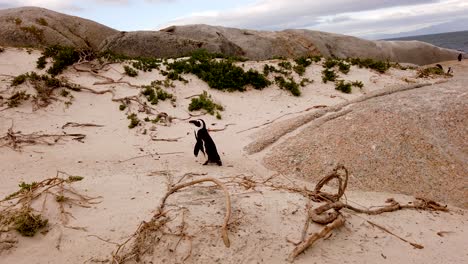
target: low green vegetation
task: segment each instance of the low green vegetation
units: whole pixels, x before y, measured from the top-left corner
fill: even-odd
[[[350,82],[346,82],[343,80],[339,80],[335,82],[335,89],[340,91],[344,93],[351,93],[352,91],[352,86]]]
[[[29,99],[31,95],[26,93],[25,91],[20,91],[16,92],[8,98],[7,99],[7,104],[9,108],[17,107],[23,103],[23,102],[28,100]]]
[[[425,68],[418,70],[418,77],[421,78],[425,78],[433,76],[451,76],[450,74],[446,74],[443,69],[442,69],[438,67],[428,67],[426,68]]]
[[[45,63],[47,58],[51,58],[53,62],[52,66],[47,70],[48,73],[54,76],[59,74],[63,72],[67,67],[79,61],[80,57],[80,53],[72,47],[68,47],[64,46],[55,45],[46,48],[37,62],[37,68],[42,69],[45,67],[46,63]]]
[[[367,68],[375,70],[380,73],[385,73],[392,65],[387,61],[388,62],[374,60],[369,58],[365,59],[357,58],[350,58],[346,60],[352,65],[356,65],[360,68]]]
[[[175,74],[192,73],[207,83],[211,88],[232,91],[244,91],[246,85],[251,85],[256,89],[262,89],[271,84],[269,80],[265,78],[265,76],[253,70],[245,71],[240,67],[233,64],[233,60],[229,59],[225,60],[215,60],[214,55],[202,50],[201,50],[194,53],[190,58],[177,60],[172,63],[168,63],[167,68]]]
[[[282,69],[277,69],[275,66],[271,65],[265,64],[263,69],[263,73],[265,76],[269,76],[270,73],[276,73],[281,74],[287,76],[291,75],[289,74],[291,73]]]
[[[296,83],[293,78],[289,78],[287,81],[284,77],[280,76],[276,76],[275,79],[275,83],[282,89],[284,89],[290,91],[292,95],[296,96],[300,96],[301,94],[301,92],[299,88],[299,84]]]
[[[322,79],[323,83],[327,83],[328,81],[333,82],[338,78],[338,76],[334,70],[326,68],[322,72]]]
[[[351,82],[342,80],[339,80],[335,82],[335,89],[340,91],[344,93],[351,93],[352,91],[352,87],[354,87],[363,88],[364,84],[360,81],[355,81]]]
[[[144,95],[150,104],[155,105],[157,105],[160,100],[165,101],[166,99],[170,99],[175,101],[175,97],[172,94],[165,91],[158,85],[150,85],[148,86],[144,86],[143,88],[142,95]]]
[[[124,104],[120,104],[122,105],[119,105],[119,109],[120,111],[124,111],[127,107],[128,106]]]
[[[47,226],[48,222],[48,220],[47,219],[43,219],[41,215],[39,214],[34,214],[29,210],[27,210],[16,216],[14,220],[14,229],[20,233],[21,235],[29,237],[33,237],[39,230]]]
[[[308,84],[314,83],[312,82],[314,81],[307,78],[303,78],[300,83],[300,86],[303,87],[304,87]]]
[[[129,77],[134,77],[138,76],[138,72],[133,68],[131,66],[125,65],[123,67],[126,75],[131,76]]]
[[[22,31],[30,34],[34,36],[38,41],[42,42],[43,40],[43,30],[39,28],[35,27],[37,26],[31,25],[33,26],[28,26],[20,27],[20,31],[21,29]]]
[[[284,69],[287,70],[291,70],[292,68],[292,64],[288,61],[283,61],[279,63],[278,64],[279,67]]]
[[[214,102],[209,94],[205,91],[203,91],[203,93],[197,97],[191,99],[191,102],[188,108],[189,111],[206,110],[208,114],[219,116],[217,115],[221,116],[219,112],[224,110],[223,106]]]
[[[40,25],[44,26],[48,26],[48,25],[47,21],[43,18],[39,18],[35,20],[37,21],[36,22]]]
[[[40,75],[34,72],[30,72],[15,77],[12,81],[11,86],[18,86],[28,81],[34,88],[36,92],[35,95],[30,95],[25,93],[24,91],[15,93],[8,101],[9,107],[15,107],[19,106],[22,102],[28,100],[31,96],[35,107],[39,108],[48,106],[53,99],[53,91],[58,88],[63,87],[70,88],[71,86],[67,83],[63,81],[52,76],[46,74]],[[69,97],[73,100],[73,96],[69,94],[69,92],[63,89],[60,94],[65,97]]]
[[[139,125],[140,123],[140,121],[135,113],[133,113],[129,115],[128,114],[127,119],[131,120],[130,121],[130,123],[128,127],[131,129],[132,129]]]
[[[157,58],[135,58],[137,59],[133,59],[132,66],[136,69],[146,72],[150,72],[154,69],[159,69],[162,62],[162,60]]]

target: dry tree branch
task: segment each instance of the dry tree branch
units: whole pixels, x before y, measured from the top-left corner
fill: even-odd
[[[14,150],[20,150],[24,146],[41,144],[44,145],[55,145],[61,140],[65,138],[70,138],[77,141],[81,142],[87,136],[84,134],[80,134],[76,133],[70,134],[41,134],[36,132],[29,134],[24,134],[19,131],[13,131],[13,124],[8,130],[5,136],[0,137],[0,147],[8,147]]]
[[[160,214],[164,208],[167,198],[172,194],[176,192],[181,189],[197,184],[205,182],[213,182],[221,188],[225,194],[226,206],[226,214],[221,229],[221,233],[224,243],[226,247],[230,247],[230,243],[227,231],[227,228],[231,214],[231,205],[230,196],[228,191],[225,185],[220,181],[214,178],[208,177],[206,178],[198,179],[190,182],[178,184],[170,188],[170,189],[163,198],[158,209],[157,210],[157,214]]]
[[[333,222],[325,226],[320,232],[316,233],[313,234],[309,236],[303,241],[298,245],[297,245],[287,259],[291,262],[293,262],[296,257],[303,252],[319,239],[327,237],[330,232],[334,229],[338,228],[344,225],[345,221],[344,217],[340,214]]]
[[[230,246],[227,227],[228,227],[231,214],[231,204],[230,195],[225,185],[220,181],[214,178],[206,177],[189,182],[176,184],[170,186],[167,192],[162,198],[152,218],[149,222],[142,222],[135,233],[124,242],[118,246],[116,250],[112,255],[113,263],[123,263],[133,258],[137,261],[140,261],[141,256],[148,253],[154,245],[159,239],[154,233],[158,231],[170,221],[169,217],[167,215],[168,211],[165,211],[166,202],[170,195],[184,188],[201,183],[208,182],[212,182],[221,188],[225,194],[226,212],[221,230],[221,236],[226,247]],[[133,240],[131,249],[124,253],[120,252],[124,250],[124,246]]]

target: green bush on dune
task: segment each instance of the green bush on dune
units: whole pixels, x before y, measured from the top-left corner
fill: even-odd
[[[215,103],[212,99],[210,95],[205,91],[203,91],[203,93],[197,97],[191,99],[191,102],[188,108],[189,111],[206,110],[208,114],[214,115],[216,111],[216,115],[219,120],[220,116],[219,111],[223,111],[224,110],[223,106],[220,105]]]
[[[46,48],[37,62],[37,68],[42,69],[45,67],[47,58],[52,58],[53,63],[51,67],[46,71],[50,74],[54,76],[59,74],[63,72],[67,67],[79,61],[80,57],[79,52],[72,47],[68,47],[56,45]]]
[[[238,91],[244,91],[246,85],[251,85],[256,89],[262,89],[271,84],[269,80],[265,78],[265,76],[254,70],[245,71],[240,67],[236,66],[231,59],[223,60],[217,60],[213,58],[213,55],[205,51],[197,51],[188,59],[183,59],[177,60],[172,63],[168,63],[167,68],[169,71],[169,75],[172,71],[175,74],[192,73],[207,83],[212,88],[223,90]]]

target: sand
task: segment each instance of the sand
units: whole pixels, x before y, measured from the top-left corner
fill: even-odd
[[[85,227],[86,231],[68,228],[61,225],[54,202],[49,200],[43,214],[49,218],[48,232],[26,239],[13,232],[0,234],[18,240],[14,248],[0,251],[0,263],[95,263],[109,258],[116,247],[115,243],[122,243],[136,230],[141,221],[148,221],[166,190],[168,177],[160,171],[168,171],[174,181],[188,173],[197,173],[227,181],[234,176],[242,175],[260,181],[273,176],[277,182],[312,188],[314,184],[298,179],[285,177],[265,168],[262,163],[265,152],[249,155],[243,150],[252,140],[257,129],[239,132],[283,116],[275,122],[298,116],[307,108],[324,105],[331,106],[360,97],[369,92],[412,82],[436,82],[436,79],[420,80],[414,78],[415,70],[401,71],[393,69],[383,74],[353,67],[346,79],[362,81],[365,85],[363,91],[357,90],[348,95],[335,91],[333,84],[322,84],[320,74],[321,66],[313,65],[308,68],[305,76],[315,82],[302,89],[303,95],[297,98],[274,86],[261,91],[253,90],[229,93],[212,90],[195,76],[188,75],[189,85],[176,82],[176,87],[168,90],[178,96],[175,109],[169,102],[158,103],[157,110],[178,118],[169,126],[147,124],[143,127],[128,129],[129,122],[124,112],[119,111],[119,103],[111,101],[111,94],[97,95],[84,92],[72,92],[74,99],[68,108],[62,98],[46,108],[33,111],[30,103],[0,112],[0,136],[14,123],[14,130],[20,130],[24,133],[82,133],[87,135],[83,143],[66,139],[53,146],[44,145],[28,146],[19,151],[4,147],[0,148],[1,183],[0,198],[14,192],[21,181],[32,182],[55,176],[57,170],[85,177],[73,186],[76,190],[90,196],[101,196],[101,202],[89,208],[72,207],[67,209],[74,215],[67,227]],[[249,190],[230,183],[228,187],[232,195],[233,221],[229,229],[231,248],[225,248],[218,229],[224,214],[224,199],[221,190],[204,186],[187,188],[170,197],[167,204],[176,211],[186,211],[187,233],[193,236],[192,251],[187,259],[189,244],[185,239],[176,247],[179,238],[167,236],[157,243],[152,257],[143,261],[155,263],[286,263],[287,257],[294,247],[287,239],[298,241],[304,225],[306,200],[303,196],[260,186]],[[462,263],[468,256],[466,245],[468,241],[467,211],[450,205],[450,213],[403,211],[376,216],[357,215],[345,211],[346,225],[327,239],[319,242],[297,258],[296,263]],[[184,119],[189,117],[187,109],[190,100],[185,98],[205,91],[225,107],[221,121],[210,115],[203,116],[211,129],[223,128],[231,123],[225,130],[211,133],[225,166],[202,166],[204,157],[193,157],[193,127]],[[38,51],[27,52],[21,49],[7,48],[0,56],[0,93],[5,96],[12,92],[9,84],[11,77],[35,70],[35,61],[40,55]],[[92,85],[102,80],[90,74],[69,69],[63,75],[71,81],[96,90],[115,89],[116,97],[138,94],[138,90],[124,84]],[[382,205],[387,198],[392,197],[402,202],[412,201],[412,197],[397,194],[356,191],[347,192],[347,201],[364,206]],[[122,65],[114,64],[102,74],[115,79],[121,78],[136,85],[148,84],[155,79],[164,79],[158,72],[140,73],[137,78],[123,77]],[[425,249],[417,249],[371,226],[366,220],[370,220],[389,229],[410,241],[423,245]],[[90,123],[99,124],[103,127],[78,127],[60,128],[67,122]],[[263,63],[245,62],[243,67],[262,69]],[[176,142],[152,141],[151,137],[161,139],[178,138]],[[173,220],[172,228],[177,228],[181,217]],[[311,224],[310,232],[319,230],[320,226]],[[447,231],[442,237],[436,234],[441,231]],[[202,177],[194,175],[186,180]],[[455,74],[464,74],[455,68]]]

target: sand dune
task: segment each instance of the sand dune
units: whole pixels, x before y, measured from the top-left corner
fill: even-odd
[[[194,75],[183,75],[190,83],[175,82],[175,87],[163,88],[176,96],[175,107],[169,101],[161,102],[148,113],[143,106],[134,102],[119,112],[119,103],[111,100],[134,95],[144,100],[136,86],[165,78],[160,71],[142,72],[135,78],[125,76],[122,63],[111,64],[96,72],[84,72],[70,68],[61,76],[76,84],[98,91],[113,90],[102,94],[68,90],[72,96],[63,97],[58,90],[51,105],[33,111],[33,102],[29,100],[15,108],[6,108],[6,98],[20,90],[35,93],[27,83],[15,88],[10,85],[14,76],[32,71],[44,73],[34,68],[41,52],[7,48],[0,55],[0,93],[3,106],[0,110],[0,138],[11,128],[24,134],[34,133],[49,134],[86,134],[82,141],[66,138],[47,144],[33,144],[26,142],[19,151],[3,145],[9,142],[0,142],[1,198],[16,191],[20,182],[37,182],[56,175],[57,171],[83,176],[83,180],[72,185],[75,191],[98,199],[99,203],[84,208],[74,205],[65,208],[74,216],[64,225],[55,196],[49,195],[45,204],[40,200],[32,206],[50,220],[46,231],[31,238],[22,237],[14,231],[0,233],[0,255],[2,263],[94,263],[109,260],[119,244],[127,240],[143,221],[150,221],[169,184],[209,177],[225,182],[231,195],[232,215],[228,233],[231,245],[226,249],[219,231],[226,210],[223,192],[208,185],[193,186],[172,195],[167,201],[168,225],[151,244],[151,254],[142,254],[141,263],[287,263],[288,256],[295,247],[290,241],[300,241],[305,220],[307,200],[303,192],[269,187],[264,182],[312,190],[317,178],[291,177],[296,171],[284,171],[280,163],[275,164],[276,172],[261,163],[272,147],[251,156],[242,150],[266,131],[272,133],[292,120],[347,102],[386,89],[424,83],[437,83],[448,79],[417,78],[415,70],[391,69],[385,74],[352,66],[345,80],[361,80],[365,86],[347,95],[336,90],[333,83],[324,84],[321,80],[322,64],[314,63],[308,67],[303,77],[314,81],[302,88],[302,96],[296,97],[274,85],[264,89],[229,93],[212,89]],[[440,212],[405,210],[375,216],[361,215],[342,209],[347,223],[327,239],[319,241],[297,258],[294,263],[378,263],[382,262],[417,263],[461,263],[466,259],[467,229],[467,211],[452,205],[453,200],[448,199],[450,213]],[[207,114],[201,116],[214,131],[210,133],[218,147],[224,166],[202,166],[205,157],[193,157],[193,127],[188,122],[190,97],[206,90],[224,109],[221,121]],[[355,183],[361,168],[357,161],[349,165],[352,175],[345,201],[361,208],[383,205],[390,196],[402,204],[412,201],[413,197],[387,192],[368,192],[368,187]],[[420,100],[436,101],[454,96],[453,102],[460,102],[459,86],[467,82],[462,77],[467,65],[448,61],[455,71],[455,77],[446,83],[433,86]],[[133,129],[128,128],[127,114],[135,112],[141,120],[163,112],[175,118],[169,124],[145,122]],[[281,60],[262,62],[250,61],[237,63],[241,68],[261,70],[265,63],[277,65]],[[371,225],[367,220],[385,227],[401,237],[424,247],[420,250]],[[96,124],[100,127],[62,127],[69,122]],[[320,230],[322,226],[312,223],[306,235]],[[110,79],[121,81],[103,85],[98,83]],[[384,105],[391,103],[390,97],[381,97]],[[79,69],[90,69],[91,64],[82,64]],[[288,135],[307,130],[306,125]],[[439,116],[445,120],[459,115]],[[293,72],[291,76],[298,81],[299,77]],[[436,192],[436,186],[424,186],[431,189]],[[176,235],[181,229],[186,236]],[[288,170],[288,161],[281,161]],[[400,98],[404,103],[412,98]],[[444,200],[444,195],[433,195]]]

